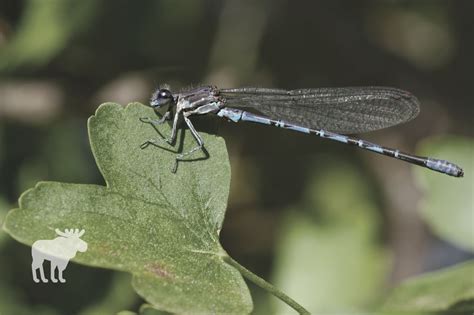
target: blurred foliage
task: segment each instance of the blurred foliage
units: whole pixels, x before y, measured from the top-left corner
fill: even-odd
[[[430,156],[449,156],[460,165],[464,167],[465,176],[462,180],[452,179],[443,179],[431,173],[421,171],[417,169],[415,173],[419,184],[423,192],[423,199],[420,205],[421,214],[426,222],[430,225],[436,235],[466,250],[474,252],[474,183],[472,175],[474,172],[474,141],[466,138],[458,137],[446,137],[424,140],[420,147],[420,154]]]
[[[136,294],[131,285],[131,278],[128,274],[116,272],[113,276],[110,282],[110,284],[103,299],[94,304],[94,303],[86,305],[84,309],[77,313],[81,315],[110,314],[112,314],[119,309],[130,307],[130,306],[135,304],[137,298]]]
[[[420,153],[459,163],[466,171],[465,179],[455,179],[402,163],[310,137],[260,126],[210,123],[201,117],[194,120],[199,130],[224,135],[231,155],[232,191],[221,239],[224,249],[264,278],[274,279],[298,301],[308,299],[315,309],[350,310],[372,309],[375,304],[384,300],[381,286],[390,289],[405,278],[473,258],[472,141],[473,132],[472,77],[474,46],[471,29],[474,6],[472,0],[360,1],[333,0],[329,1],[206,0],[188,1],[159,0],[129,1],[22,0],[0,2],[0,199],[5,207],[13,207],[21,193],[39,181],[49,180],[94,184],[103,184],[87,143],[86,120],[102,101],[146,102],[152,89],[162,83],[170,83],[173,89],[204,83],[226,86],[252,85],[291,88],[327,86],[384,85],[399,87],[413,92],[422,102],[421,116],[406,125],[374,133],[375,142],[412,152],[420,140],[436,136],[421,145]],[[66,271],[67,286],[39,286],[30,280],[30,249],[19,245],[0,230],[0,314],[111,314],[124,309],[142,313],[156,312],[146,307],[139,311],[142,302],[127,284],[126,276],[109,271],[71,264]],[[261,290],[250,285],[257,315],[280,310]],[[446,295],[453,304],[462,289],[446,277]],[[432,292],[437,285],[432,288],[406,291],[403,284],[399,301]],[[460,268],[455,274],[469,278],[473,274],[469,268]],[[470,304],[459,302],[455,309],[472,308]],[[301,292],[304,285],[312,286],[314,292]],[[331,162],[337,155],[340,170]],[[408,238],[410,244],[399,244]],[[423,230],[424,221],[430,229]]]
[[[438,68],[450,62],[453,57],[455,45],[450,22],[449,10],[440,6],[429,5],[425,2],[421,1],[415,1],[410,4],[410,7],[404,6],[387,6],[386,3],[378,3],[378,8],[371,17],[371,22],[381,26],[373,29],[375,39],[383,45],[390,51],[413,62],[418,67],[428,69]],[[436,50],[436,54],[431,53]]]
[[[330,160],[318,159],[311,165],[325,165],[325,170],[313,173],[299,206],[295,205],[283,219],[283,225],[279,235],[274,274],[275,284],[281,288],[315,314],[324,313],[361,311],[369,308],[382,294],[386,275],[391,267],[388,252],[379,242],[381,220],[376,202],[370,188],[370,183],[363,179],[363,174],[348,163],[341,159]],[[288,314],[289,310],[280,304],[278,314]]]
[[[97,173],[97,169],[91,169],[88,163],[92,160],[88,143],[84,138],[87,133],[85,126],[80,124],[81,122],[72,119],[52,124],[44,133],[41,146],[38,150],[38,154],[24,161],[19,169],[18,180],[18,186],[20,190],[25,190],[35,185],[38,178],[53,178],[59,181],[76,181],[85,183],[93,181]]]
[[[462,311],[471,312],[474,308],[474,261],[458,265],[439,271],[422,275],[404,282],[392,292],[383,306],[381,311],[388,312],[415,312],[419,311],[426,312],[446,311],[450,310],[454,314]]]
[[[38,67],[43,66],[60,53],[69,43],[73,36],[78,34],[88,28],[100,2],[93,0],[76,1],[72,0],[56,0],[40,1],[34,0],[25,2],[22,17],[15,31],[15,35],[6,47],[0,51],[0,71],[11,71],[19,69],[34,69]]]
[[[0,226],[3,226],[4,219],[9,209],[9,205],[4,199],[1,195],[0,197]],[[0,246],[3,244],[1,243],[7,240],[7,236],[3,230],[0,230]]]
[[[122,311],[116,314],[119,315],[163,315],[172,314],[167,312],[158,310],[152,307],[151,305],[147,304],[143,304],[140,308],[138,312],[138,313],[131,311]]]

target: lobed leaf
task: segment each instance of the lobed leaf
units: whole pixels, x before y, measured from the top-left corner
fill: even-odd
[[[20,197],[19,208],[11,211],[7,216],[4,228],[12,237],[29,246],[38,239],[50,239],[55,237],[54,229],[74,228],[86,229],[82,239],[88,243],[88,251],[77,254],[74,261],[87,265],[129,272],[133,274],[132,283],[137,293],[154,307],[171,312],[184,313],[249,313],[253,307],[248,289],[239,272],[222,260],[226,254],[218,240],[226,208],[230,182],[230,168],[224,140],[212,135],[202,134],[207,149],[212,153],[209,158],[190,163],[182,161],[176,174],[170,173],[176,154],[171,146],[168,150],[152,147],[142,150],[139,145],[148,139],[159,137],[155,128],[138,120],[142,117],[154,117],[153,110],[135,102],[124,108],[117,104],[107,103],[100,106],[95,115],[88,120],[89,135],[93,154],[107,185],[72,184],[53,182],[41,182]],[[187,130],[184,137],[183,150],[191,149],[196,144]],[[159,127],[159,131],[167,136],[171,128],[166,124]]]

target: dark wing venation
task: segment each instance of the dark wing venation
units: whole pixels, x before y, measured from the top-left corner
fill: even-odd
[[[243,88],[221,89],[219,94],[224,97],[226,106],[241,108],[251,108],[273,119],[279,119],[313,129],[322,129],[338,133],[361,133],[393,126],[413,119],[419,112],[419,102],[413,95],[408,92],[399,89],[384,87],[345,87],[343,88],[327,88],[288,90],[257,88]]]

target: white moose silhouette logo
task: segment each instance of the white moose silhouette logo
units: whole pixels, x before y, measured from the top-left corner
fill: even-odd
[[[87,250],[87,243],[79,238],[86,232],[83,230],[79,231],[78,229],[65,229],[65,232],[61,232],[59,229],[55,229],[56,234],[59,236],[52,240],[39,240],[33,243],[32,248],[32,270],[33,280],[37,283],[41,282],[37,277],[36,270],[39,269],[41,281],[44,283],[48,282],[44,275],[43,264],[44,260],[49,260],[51,264],[50,278],[53,283],[60,281],[62,283],[66,282],[62,274],[66,267],[70,259],[74,258],[77,251],[84,252]],[[57,266],[58,272],[58,279],[55,278],[55,270]]]

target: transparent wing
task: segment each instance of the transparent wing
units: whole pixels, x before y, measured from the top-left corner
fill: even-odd
[[[361,133],[393,126],[413,119],[419,112],[419,101],[408,92],[394,88],[382,87],[346,87],[344,88],[325,88],[288,90],[257,88],[243,88],[221,89],[219,94],[225,98],[226,107],[251,108],[273,119],[279,119],[313,129],[322,129],[338,133]]]

